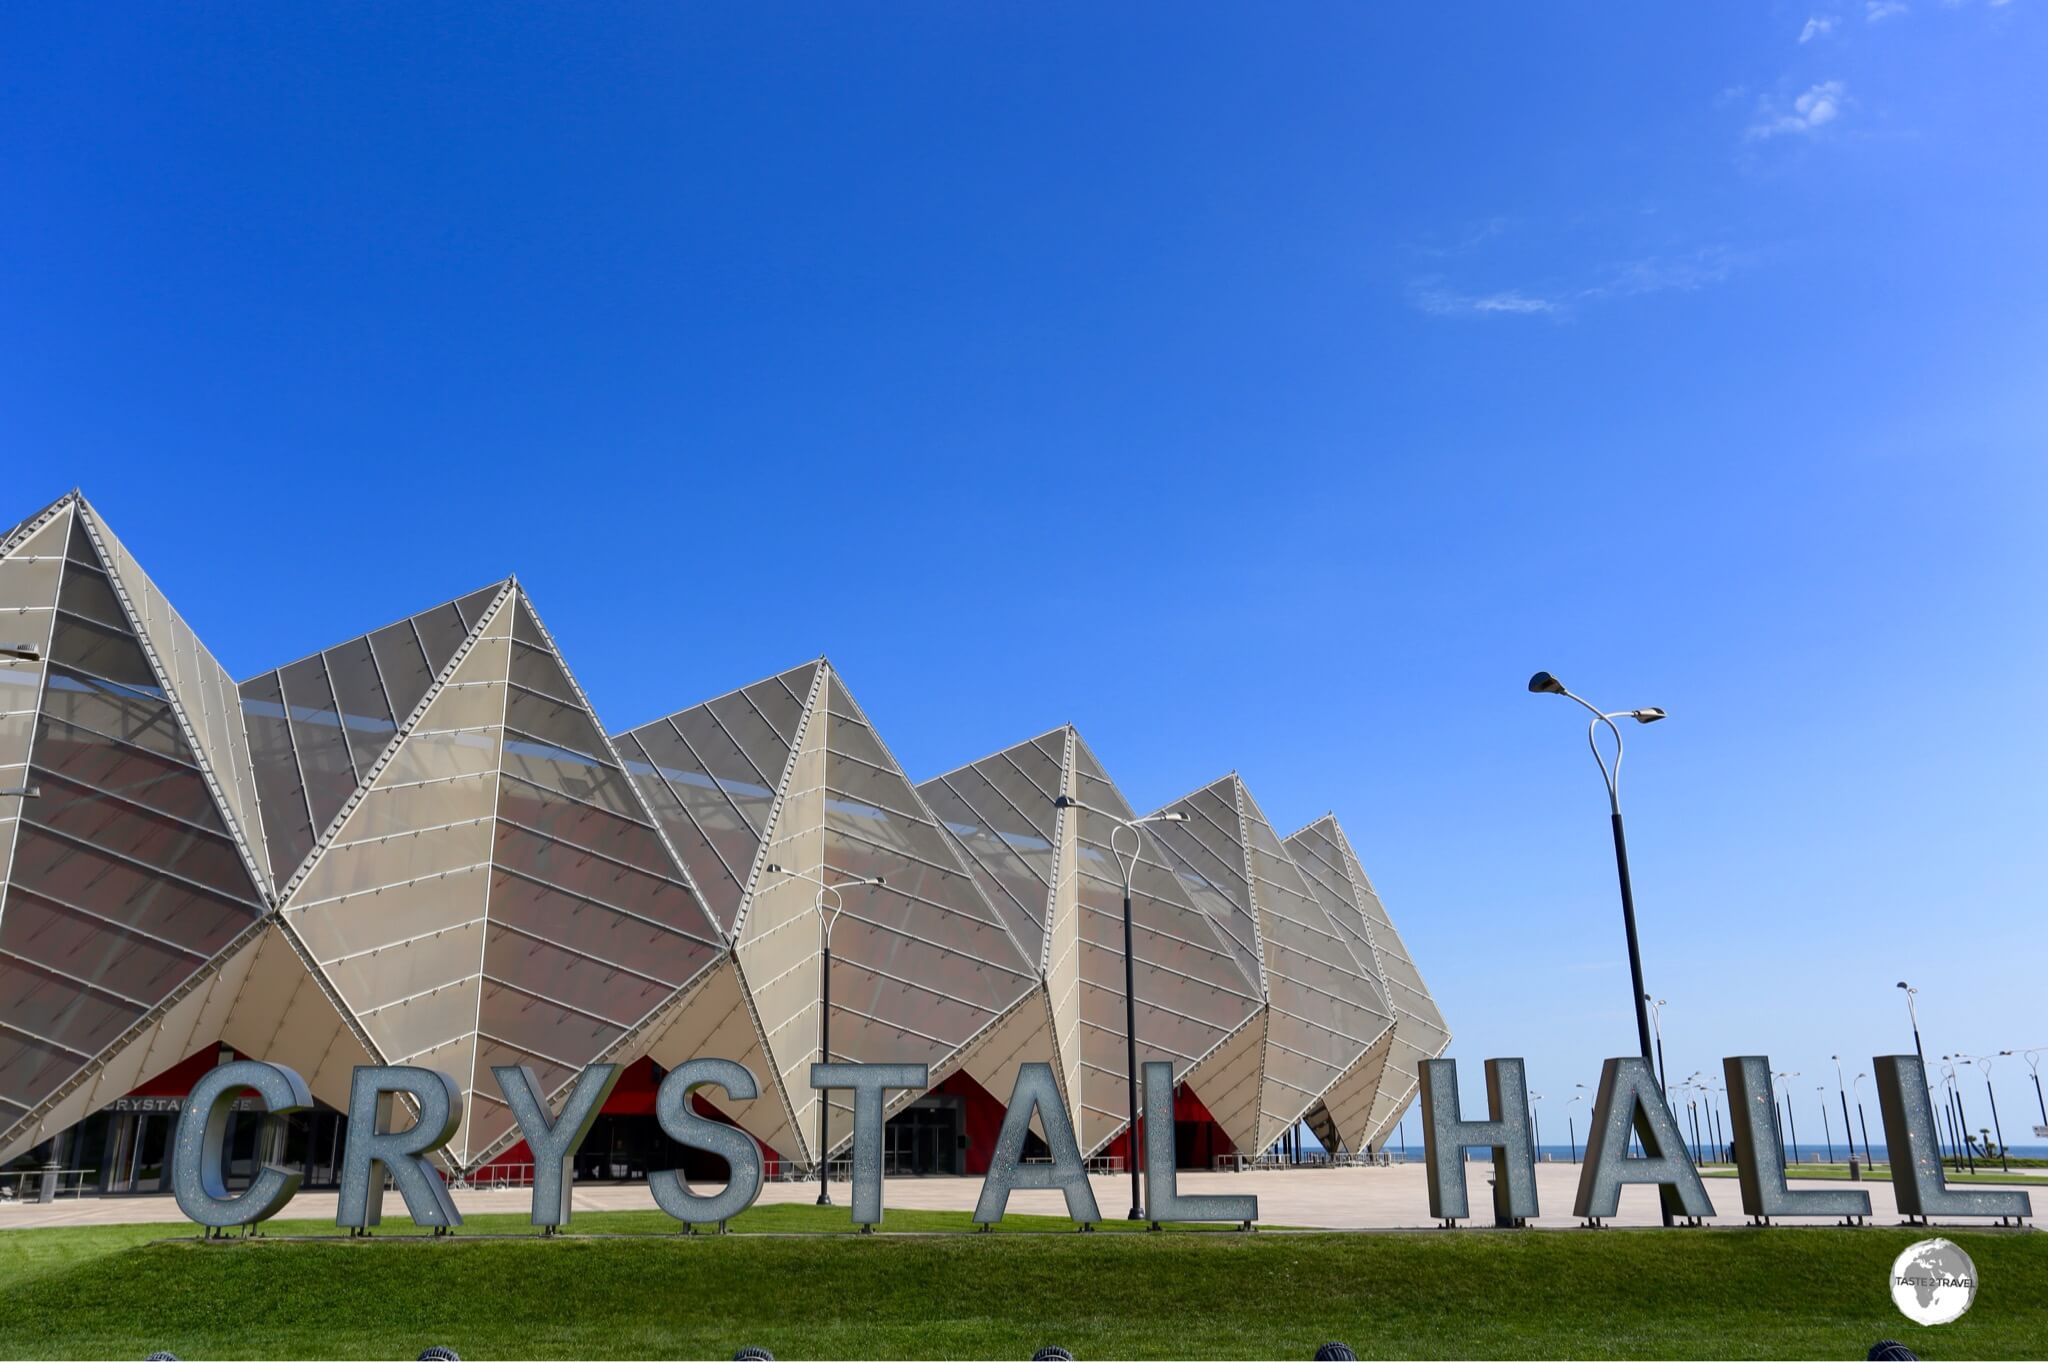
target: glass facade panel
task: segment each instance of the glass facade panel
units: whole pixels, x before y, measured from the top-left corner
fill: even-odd
[[[505,722],[509,728],[549,746],[567,749],[593,761],[609,764],[609,752],[601,734],[588,714],[575,702],[563,702],[516,684],[510,687],[506,703]]]
[[[456,607],[450,604],[413,616],[411,621],[433,675],[438,676],[453,658],[470,632],[470,627]]]
[[[317,656],[290,665],[280,673],[284,702],[316,833],[324,830],[355,791],[357,779],[323,661]]]
[[[793,691],[788,683],[795,673],[762,681],[744,688],[742,692],[773,728],[784,750],[794,744],[813,668],[803,668],[801,672],[803,690]]]
[[[745,875],[753,864],[759,843],[759,824],[743,816],[729,791],[718,783],[672,724],[664,719],[630,733],[652,765],[656,773],[735,879]]]
[[[437,671],[429,663],[410,620],[390,625],[367,636],[369,645],[396,721],[401,723],[408,718],[429,689]]]
[[[204,827],[63,778],[39,763],[34,767],[43,793],[24,812],[25,819],[69,839],[117,850],[120,855],[226,895],[256,903],[245,866],[229,838],[217,829],[219,820],[208,802],[197,803],[190,811],[214,824],[213,828]],[[186,790],[206,800],[205,789],[194,782]]]
[[[508,728],[503,759],[505,772],[533,785],[549,789],[618,814],[639,813],[638,805],[622,770],[583,753],[539,741]]]
[[[243,683],[239,689],[272,876],[281,887],[313,848],[314,836],[277,674],[272,672]]]
[[[131,860],[115,852],[47,833],[32,821],[24,821],[17,835],[12,883],[61,902],[79,904],[111,922],[138,928],[210,956],[258,912],[255,905],[164,876],[152,867]],[[4,995],[0,995],[0,1016],[4,1016]]]
[[[672,878],[674,868],[668,853],[650,827],[609,810],[574,800],[546,787],[531,785],[508,773],[501,788],[498,815],[544,835],[626,863],[647,872]]]
[[[501,865],[493,870],[490,911],[493,924],[508,926],[540,939],[569,942],[577,952],[677,985],[690,980],[714,954],[709,945],[646,920],[564,892],[542,881],[529,879]]]
[[[377,668],[367,636],[331,649],[323,656],[338,706],[354,769],[365,778],[396,732],[396,723]]]
[[[73,563],[64,570],[61,592],[57,603],[61,610],[126,635],[130,628],[127,617],[104,573]]]
[[[767,783],[772,784],[787,763],[790,750],[789,742],[760,714],[743,692],[729,695],[707,706],[725,732],[745,754],[751,767]]]
[[[426,783],[381,784],[364,794],[337,839],[347,842],[362,841],[493,816],[497,807],[497,783],[493,773],[487,772]]]
[[[519,874],[562,889],[569,894],[597,902],[709,941],[712,933],[689,892],[675,880],[651,874],[533,834],[508,823],[499,824],[495,852],[496,863]]]
[[[89,980],[126,998],[155,1002],[167,995],[206,959],[200,954],[112,924],[81,909],[60,904],[18,885],[8,896],[5,915],[0,915],[0,952],[45,967],[75,979]]]
[[[134,1002],[79,984],[54,972],[12,956],[0,955],[0,997],[6,997],[8,1026],[81,1056],[99,1052],[147,1009]],[[19,1101],[44,1094],[18,1092],[9,1094]]]
[[[632,1026],[675,992],[671,983],[630,973],[619,967],[551,942],[494,924],[490,927],[484,953],[484,970],[488,978],[523,993],[557,1002],[583,1013],[593,1014],[619,1027]]]
[[[675,714],[669,722],[694,754],[696,768],[716,783],[751,829],[757,840],[763,830],[782,771],[761,772],[752,765],[706,707]],[[668,764],[659,754],[657,760]]]
[[[436,913],[449,919],[449,925],[435,930],[435,922],[408,923],[386,922],[390,944],[361,949],[322,963],[322,971],[353,1010],[366,1011],[386,1007],[460,981],[478,973],[483,956],[485,925],[482,920],[484,871],[471,872],[477,892],[472,895],[475,918],[464,922],[434,904]]]
[[[740,884],[667,782],[663,780],[637,739],[630,734],[615,740],[615,746],[625,760],[628,774],[660,824],[671,847],[679,857],[721,930],[729,932],[737,914],[741,893]],[[733,827],[738,824],[720,795],[708,791]]]
[[[552,652],[514,639],[510,656],[510,679],[520,686],[566,705],[581,709],[581,702],[567,674]]]
[[[19,1033],[0,1032],[0,1121],[12,1122],[26,1115],[31,1107],[72,1073],[82,1061],[79,1055],[51,1043]]]
[[[132,635],[60,611],[56,616],[49,655],[54,660],[96,677],[159,695],[161,688],[144,654]]]
[[[495,583],[469,594],[454,602],[454,608],[464,623],[465,632],[473,631],[485,615],[503,587],[503,583]]]
[[[116,793],[143,807],[161,811],[226,835],[199,771],[152,750],[124,743],[47,715],[43,718],[37,754],[39,768],[74,783]],[[19,717],[33,723],[33,715]]]

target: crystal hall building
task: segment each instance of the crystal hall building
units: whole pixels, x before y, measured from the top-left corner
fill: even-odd
[[[698,1106],[758,1139],[772,1170],[793,1174],[846,1154],[851,1093],[834,1093],[822,1150],[807,1066],[821,1057],[821,882],[845,887],[831,935],[831,1058],[929,1065],[930,1090],[892,1094],[885,1140],[891,1174],[984,1172],[1019,1064],[1052,1065],[1086,1153],[1114,1168],[1127,1151],[1122,885],[1110,816],[1137,817],[1090,746],[1071,726],[1028,737],[918,784],[905,774],[832,663],[811,660],[624,732],[606,731],[518,580],[504,580],[236,682],[89,504],[74,492],[0,537],[0,1165],[71,1170],[85,1191],[146,1192],[165,1188],[170,1134],[190,1085],[217,1062],[245,1056],[289,1064],[308,1079],[317,1109],[290,1117],[279,1158],[317,1187],[335,1180],[353,1066],[410,1063],[447,1071],[464,1093],[465,1117],[445,1156],[451,1176],[515,1181],[528,1155],[489,1070],[523,1062],[555,1093],[596,1060],[625,1070],[577,1161],[579,1178],[634,1179],[679,1157],[654,1122],[654,1089],[668,1068],[697,1055],[738,1059],[760,1079],[759,1098]],[[1187,819],[1140,828],[1133,903],[1138,1058],[1172,1061],[1179,1163],[1194,1168],[1275,1150],[1303,1121],[1330,1150],[1376,1150],[1415,1095],[1417,1061],[1444,1053],[1449,1032],[1344,831],[1330,815],[1284,837],[1234,772],[1167,806]],[[253,1112],[233,1124],[231,1159],[248,1176],[261,1123]]]

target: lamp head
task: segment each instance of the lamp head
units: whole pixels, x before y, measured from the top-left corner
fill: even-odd
[[[1056,808],[1065,809],[1065,808],[1077,806],[1078,802],[1072,799],[1065,794],[1061,794],[1054,800]]]
[[[1903,990],[1912,991],[1909,985],[1906,981],[1899,981],[1896,985],[1897,988]]]
[[[1565,694],[1566,690],[1562,682],[1547,671],[1539,671],[1532,676],[1528,683],[1528,692],[1537,693]]]
[[[777,874],[782,873],[782,868],[779,864],[771,863],[765,866],[766,873]]]
[[[1666,711],[1660,708],[1649,707],[1635,710],[1630,712],[1630,716],[1643,725],[1659,721],[1668,717]]]

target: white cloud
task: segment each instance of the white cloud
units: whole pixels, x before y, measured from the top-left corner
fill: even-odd
[[[1814,16],[1808,18],[1799,35],[1798,42],[1804,45],[1817,37],[1826,35],[1833,31],[1837,21],[1832,17]]]
[[[1465,293],[1446,286],[1439,275],[1416,280],[1410,294],[1416,308],[1431,315],[1447,317],[1546,316],[1556,320],[1569,319],[1582,305],[1668,292],[1694,292],[1724,281],[1750,259],[1713,245],[1684,254],[1647,256],[1610,264],[1590,276],[1590,282],[1535,292],[1514,287],[1485,293]]]
[[[1901,0],[1866,0],[1866,22],[1875,23],[1908,13],[1908,5]]]
[[[1787,112],[1767,99],[1758,106],[1758,120],[1746,131],[1750,139],[1765,139],[1784,134],[1810,134],[1836,120],[1847,102],[1846,85],[1837,79],[1816,84],[1795,99],[1791,111]]]
[[[1423,311],[1438,316],[1542,315],[1555,315],[1564,312],[1564,305],[1556,300],[1512,289],[1479,295],[1460,294],[1443,288],[1430,281],[1426,281],[1413,290],[1414,303]]]

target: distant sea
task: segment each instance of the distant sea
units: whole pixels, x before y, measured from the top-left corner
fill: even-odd
[[[1803,1163],[1825,1161],[1832,1151],[1833,1160],[1840,1163],[1849,1157],[1849,1151],[1839,1143],[1835,1145],[1800,1143],[1795,1155],[1787,1148],[1792,1161]],[[1584,1158],[1584,1143],[1575,1146],[1545,1143],[1539,1150],[1541,1160],[1547,1162],[1569,1162],[1575,1157]],[[2048,1145],[2015,1145],[2011,1151],[2013,1157],[2039,1159],[2048,1158]],[[1486,1150],[1468,1151],[1468,1161],[1488,1162],[1492,1156]],[[1886,1145],[1873,1144],[1872,1153],[1877,1161],[1884,1162],[1889,1157]],[[1418,1140],[1408,1146],[1408,1158],[1414,1160],[1422,1158],[1422,1146]],[[1397,1156],[1401,1155],[1401,1146],[1397,1140],[1387,1147]],[[1854,1151],[1859,1160],[1865,1156],[1860,1139]],[[1709,1161],[1725,1161],[1725,1155],[1716,1160],[1710,1150]],[[1980,1152],[1976,1157],[1980,1164],[1985,1160]],[[1997,1161],[1995,1155],[1991,1161],[1995,1165]],[[1949,1153],[1944,1145],[1944,1156]]]

